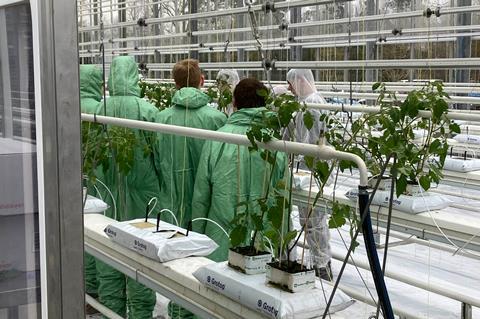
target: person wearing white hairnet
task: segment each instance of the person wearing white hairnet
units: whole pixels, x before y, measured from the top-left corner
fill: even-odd
[[[329,242],[330,238],[330,234],[327,222],[327,214],[323,213],[318,209],[314,209],[307,221],[309,208],[305,205],[299,205],[300,222],[302,226],[307,222],[306,226],[307,230],[306,234],[311,253],[311,262],[315,270],[317,275],[323,279],[331,281],[333,280],[331,269],[331,255]],[[291,69],[287,74],[288,89],[296,96],[298,101],[304,103],[313,103],[322,104],[326,103],[325,99],[317,92],[312,71],[307,69]],[[295,127],[291,126],[285,133],[284,138],[298,142],[312,144],[318,144],[319,139],[324,130],[324,123],[320,121],[321,112],[310,108],[309,111],[314,117],[314,125],[310,130],[306,128],[303,119],[304,112],[298,112],[295,119]],[[297,165],[305,169],[305,166],[302,155],[296,158]]]
[[[233,92],[236,86],[240,81],[240,79],[237,70],[227,69],[221,69],[218,73],[216,79],[217,85],[219,92],[219,99],[221,98],[220,96],[226,97],[226,94],[233,98]],[[229,116],[233,113],[233,104],[229,103],[223,111]]]

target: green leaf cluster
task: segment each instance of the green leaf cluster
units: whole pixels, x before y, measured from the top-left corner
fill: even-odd
[[[139,84],[141,91],[140,97],[147,99],[151,103],[157,107],[160,111],[171,106],[171,101],[174,94],[176,90],[174,83],[152,83],[141,81],[140,80]]]

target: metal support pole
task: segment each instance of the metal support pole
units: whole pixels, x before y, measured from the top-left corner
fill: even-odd
[[[192,32],[190,39],[190,44],[194,44],[198,43],[198,36],[194,35],[192,33],[198,31],[198,20],[194,18],[190,20],[189,21],[189,31]],[[190,1],[190,14],[194,14],[198,12],[198,1]],[[190,50],[189,53],[191,58],[195,59],[199,59],[199,54],[198,50]]]
[[[302,53],[302,46],[298,45],[299,46],[292,46],[290,49],[290,61],[301,61],[303,60]],[[293,8],[291,11],[291,23],[297,23],[301,22],[301,8]],[[301,29],[291,29],[290,32],[289,38],[289,42],[295,41],[296,36],[301,36]]]
[[[370,41],[366,43],[364,60],[376,60],[376,41]],[[366,1],[367,5],[367,16],[374,16],[377,12],[376,13],[377,0],[372,0],[370,1]],[[371,81],[377,81],[376,70],[369,69],[365,71],[365,80],[370,82]],[[377,25],[376,21],[367,22],[367,31],[377,30],[376,25]]]
[[[461,319],[472,319],[472,307],[470,304],[462,303],[461,306]]]
[[[456,41],[455,58],[469,58],[471,55],[471,36],[458,36]],[[457,69],[455,72],[455,82],[470,82],[470,69]],[[464,13],[457,14],[456,19],[456,25],[464,26],[471,25],[471,13],[466,12]],[[458,6],[470,6],[473,0],[458,0]],[[459,109],[468,109],[469,106],[465,104],[458,104],[457,107]]]

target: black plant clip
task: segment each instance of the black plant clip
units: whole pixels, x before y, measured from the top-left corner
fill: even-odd
[[[146,19],[142,17],[143,18],[139,18],[137,21],[137,25],[141,27],[145,27],[147,26]]]
[[[156,232],[159,232],[159,228],[161,217],[161,213],[160,211],[157,215],[156,224]]]
[[[276,60],[274,59],[271,60],[267,58],[265,59],[264,59],[262,63],[264,68],[267,70],[270,70],[275,68],[275,64]]]
[[[435,17],[439,17],[441,16],[440,7],[438,7],[434,10],[430,9],[432,8],[428,8],[424,11],[423,15],[428,18],[429,18],[433,15],[437,16]]]
[[[146,63],[144,62],[140,62],[139,65],[139,69],[142,73],[146,73],[148,72],[148,68]]]
[[[205,46],[203,43],[199,43],[199,47],[202,48],[206,47]]]
[[[400,37],[402,34],[402,29],[399,29],[395,28],[392,30],[392,34],[395,36],[399,35]]]
[[[140,51],[139,50],[138,46],[134,46],[134,50],[136,51]]]
[[[213,51],[214,49],[213,45],[212,47],[211,45],[209,48],[210,51]]]
[[[279,26],[279,28],[281,31],[285,31],[288,30],[288,26],[289,26],[287,22],[286,21],[282,21]]]
[[[275,12],[275,7],[274,2],[267,1],[266,3],[262,5],[262,10],[265,12],[263,13]]]
[[[145,222],[148,222],[149,211],[150,207],[149,202],[146,207],[145,216]]]
[[[385,37],[379,37],[377,41],[380,43],[385,42],[387,42],[387,38]]]

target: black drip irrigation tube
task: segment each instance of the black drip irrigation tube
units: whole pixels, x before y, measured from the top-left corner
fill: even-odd
[[[360,216],[363,220],[362,227],[362,231],[366,250],[371,271],[378,296],[378,301],[381,307],[383,315],[385,319],[394,319],[394,315],[385,283],[384,276],[379,260],[374,239],[371,219],[370,210],[367,206],[369,201],[369,194],[366,186],[359,186],[359,191],[358,195],[359,201],[359,211],[366,216]]]

